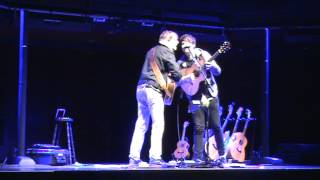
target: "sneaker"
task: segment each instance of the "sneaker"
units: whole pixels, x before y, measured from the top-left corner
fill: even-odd
[[[165,166],[167,164],[164,160],[160,159],[156,159],[150,158],[149,163],[149,165],[156,165]]]
[[[147,163],[141,160],[142,159],[129,158],[129,166],[139,166],[140,164],[144,164]]]

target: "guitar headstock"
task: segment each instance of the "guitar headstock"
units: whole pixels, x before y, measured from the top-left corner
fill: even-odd
[[[250,109],[246,109],[245,112],[247,116],[247,119],[250,119],[251,117],[251,113],[252,113]]]
[[[233,101],[232,103],[228,105],[228,113],[227,117],[231,116],[233,112],[234,106],[235,103]]]
[[[220,52],[218,53],[225,53],[231,49],[231,43],[229,41],[225,41],[220,47],[218,51]]]
[[[183,125],[183,128],[187,128],[189,125],[190,124],[189,121],[185,121]]]
[[[241,115],[242,115],[243,107],[239,107],[236,113],[237,115],[237,120],[240,119]]]

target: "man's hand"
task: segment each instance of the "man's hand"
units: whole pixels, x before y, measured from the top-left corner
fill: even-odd
[[[208,70],[212,68],[213,66],[214,68],[214,64],[210,62],[206,62],[204,65],[205,69]]]
[[[195,77],[199,77],[201,72],[200,70],[194,70],[193,75],[194,73]]]
[[[194,79],[195,79],[195,75],[192,73],[187,75],[186,75],[182,77],[178,83],[178,86],[182,84],[188,83],[192,84]]]

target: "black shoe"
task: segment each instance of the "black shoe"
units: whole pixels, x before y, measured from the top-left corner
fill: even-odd
[[[220,158],[214,161],[214,165],[220,168],[225,168],[226,166],[226,158],[224,157],[220,157]]]
[[[195,162],[192,166],[192,167],[197,168],[210,168],[214,167],[214,164],[209,160],[195,159],[194,162]]]

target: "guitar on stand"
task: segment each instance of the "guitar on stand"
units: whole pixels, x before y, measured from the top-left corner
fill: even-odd
[[[251,117],[251,111],[248,109],[246,109],[246,114],[247,116],[243,131],[241,132],[237,132],[233,135],[234,139],[230,145],[230,153],[233,159],[237,160],[239,162],[244,162],[245,158],[245,149],[247,145],[248,141],[245,135],[250,120],[254,120]]]
[[[227,145],[226,146],[225,153],[226,151],[227,157],[229,157],[233,158],[232,154],[231,153],[231,144],[233,144],[236,140],[236,135],[235,135],[237,131],[238,127],[241,117],[243,111],[243,107],[239,107],[236,112],[237,116],[236,120],[232,133],[231,138],[229,140]]]
[[[183,161],[185,158],[190,156],[190,154],[188,150],[190,146],[188,142],[185,139],[186,128],[189,126],[189,122],[187,121],[185,121],[183,125],[183,129],[182,136],[178,143],[177,142],[177,147],[175,151],[174,152],[174,157],[178,160],[179,160]]]
[[[181,87],[182,89],[186,94],[191,96],[197,93],[199,88],[200,83],[206,79],[206,73],[203,68],[203,67],[206,62],[210,62],[217,58],[218,56],[219,55],[225,53],[232,48],[230,42],[226,41],[220,46],[220,47],[212,56],[209,60],[205,61],[203,58],[199,58],[199,60],[196,60],[194,57],[194,61],[197,61],[190,67],[181,69],[181,74],[183,75],[187,75],[195,72],[196,71],[200,71],[200,75],[193,80],[192,83],[190,83],[182,84]]]
[[[210,159],[215,160],[219,158],[219,156],[218,149],[216,144],[215,137],[213,136],[211,136],[208,141],[209,141],[209,145],[206,141],[205,146],[206,147],[205,150],[206,154],[208,155]],[[224,143],[225,149],[229,141],[230,137],[230,132],[228,131],[225,132],[225,128],[226,128],[231,116],[233,112],[234,103],[233,102],[229,105],[228,106],[228,113],[223,124],[222,129],[221,127],[224,137]],[[209,153],[207,152],[208,150],[209,152]]]

